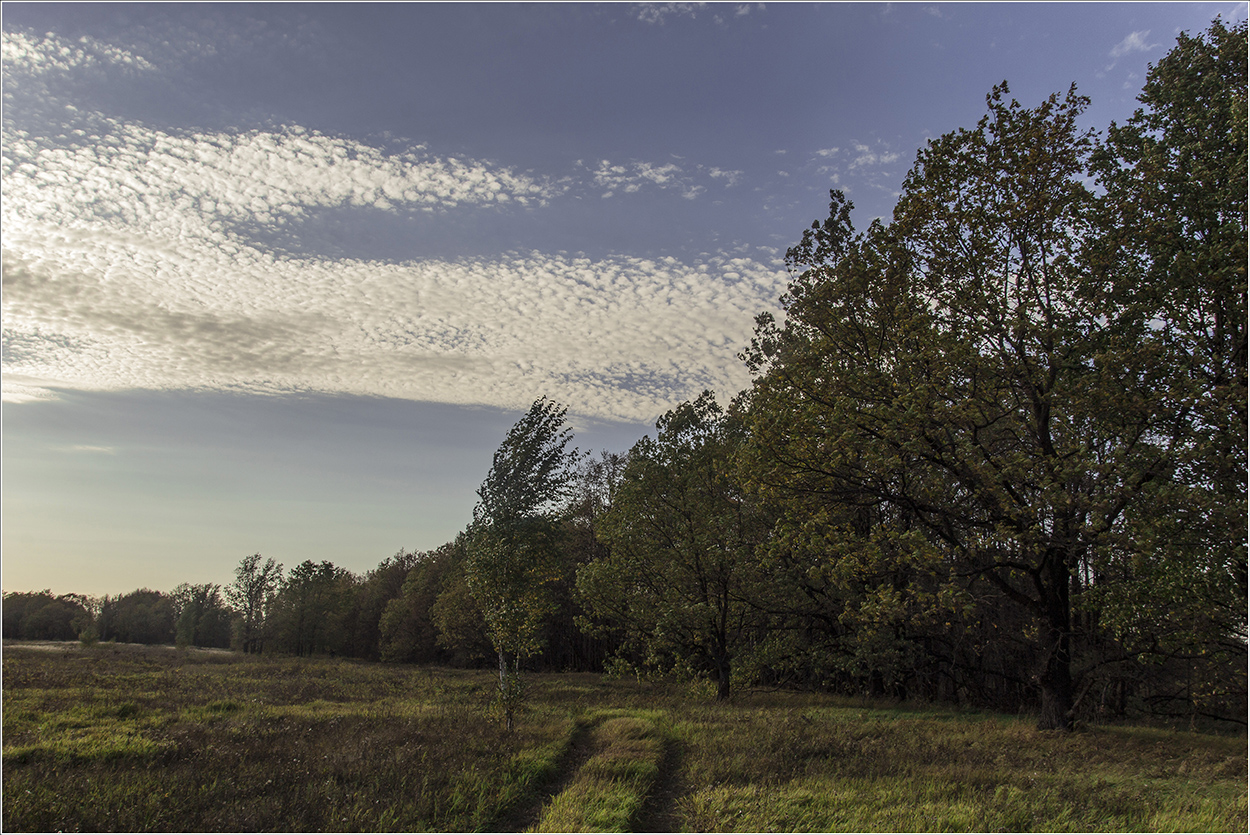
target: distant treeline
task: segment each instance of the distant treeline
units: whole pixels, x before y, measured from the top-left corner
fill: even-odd
[[[256,555],[241,559],[234,582],[224,587],[217,584],[181,585],[169,592],[141,589],[117,596],[53,595],[50,591],[5,593],[3,600],[3,637],[7,639],[107,641],[220,648],[298,655],[331,655],[383,661],[431,663],[454,666],[480,666],[491,662],[495,655],[481,615],[465,582],[463,537],[430,552],[401,551],[362,576],[327,562],[305,561],[285,573],[281,565]],[[531,662],[540,669],[588,671],[602,670],[610,648],[608,642],[586,636],[573,622],[582,612],[573,602],[573,573],[601,547],[580,520],[568,520],[569,574],[559,592],[561,606],[544,628],[544,653]]]
[[[1073,89],[1026,109],[998,85],[979,124],[930,141],[918,154],[891,219],[856,233],[846,196],[832,192],[829,217],[812,225],[785,257],[792,276],[781,323],[763,313],[744,359],[755,379],[724,409],[710,391],[670,411],[627,453],[590,459],[567,449],[566,409],[541,398],[506,437],[481,488],[473,520],[454,541],[430,552],[396,554],[362,577],[325,562],[283,567],[256,554],[241,561],[233,583],[106,597],[5,595],[4,637],[160,642],[432,664],[497,666],[508,711],[521,669],[624,671],[699,681],[721,699],[743,686],[779,686],[951,701],[1009,711],[1036,711],[1044,728],[1071,728],[1078,718],[1152,714],[1247,722],[1247,28],[1217,22],[1200,37],[1185,36],[1150,72],[1135,115],[1103,136],[1077,127],[1088,102]]]

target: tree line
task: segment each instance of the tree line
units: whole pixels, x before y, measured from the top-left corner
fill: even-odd
[[[917,154],[891,218],[857,232],[846,195],[831,191],[829,217],[812,225],[785,257],[791,276],[781,321],[763,313],[744,355],[754,383],[724,404],[710,391],[669,411],[628,453],[590,456],[571,448],[565,407],[541,397],[505,438],[480,489],[472,521],[454,541],[427,553],[399,552],[363,576],[310,560],[288,571],[257,554],[242,560],[229,586],[182,586],[167,595],[143,589],[114,599],[5,595],[4,636],[73,636],[231,646],[247,652],[325,653],[390,661],[498,667],[500,703],[508,721],[523,695],[523,669],[624,671],[702,681],[717,698],[758,684],[941,700],[1038,713],[1041,728],[1069,729],[1079,717],[1153,713],[1246,722],[1247,582],[1246,27],[1215,22],[1200,37],[1185,36],[1149,73],[1133,117],[1102,135],[1078,127],[1088,101],[1073,88],[1030,108],[1012,99],[1006,83],[992,89],[978,125],[933,139]]]

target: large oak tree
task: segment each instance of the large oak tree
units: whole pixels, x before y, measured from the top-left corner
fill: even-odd
[[[985,586],[1031,616],[1022,639],[1032,646],[1043,728],[1070,728],[1076,699],[1074,606],[1101,556],[1154,483],[1172,476],[1176,441],[1161,430],[1167,411],[1119,330],[1106,327],[1123,313],[1088,256],[1097,201],[1085,183],[1094,137],[1077,126],[1087,101],[1072,90],[1028,109],[1011,99],[1004,83],[987,96],[988,114],[972,129],[961,129],[929,142],[907,177],[892,221],[858,236],[850,226],[848,202],[835,193],[828,221],[814,226],[787,258],[797,277],[784,301],[787,318],[781,326],[762,316],[750,357],[755,370],[753,440],[759,451],[754,479],[762,490],[795,494],[828,506],[814,559],[862,560],[878,550],[882,529],[895,556],[912,553],[918,572],[935,573],[965,591]],[[868,510],[881,521],[870,537],[847,522],[849,513]],[[788,518],[789,527],[813,524],[807,512]]]

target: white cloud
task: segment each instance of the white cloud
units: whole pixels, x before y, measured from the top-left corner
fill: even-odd
[[[734,186],[740,181],[744,173],[742,170],[726,170],[713,167],[708,170],[708,175],[715,179],[721,179],[725,180],[728,186]]]
[[[1111,49],[1109,54],[1113,58],[1118,59],[1134,52],[1144,52],[1157,48],[1160,44],[1148,44],[1149,30],[1133,31]]]
[[[393,210],[398,206],[425,208],[456,205],[542,202],[552,196],[556,190],[529,177],[475,161],[433,157],[420,149],[392,155],[365,144],[296,129],[281,133],[255,131],[241,135],[219,134],[173,135],[134,126],[114,125],[113,132],[87,137],[90,144],[73,147],[50,147],[20,136],[7,137],[2,170],[6,191],[5,224],[64,216],[123,220],[131,224],[186,223],[190,211],[209,222],[249,220],[267,224],[302,214],[307,207],[344,205]],[[173,208],[177,216],[155,217]],[[173,206],[164,205],[152,196],[173,201]]]
[[[633,194],[649,187],[678,190],[684,199],[695,199],[707,190],[707,186],[696,181],[702,179],[704,183],[713,182],[728,187],[736,186],[744,172],[697,165],[691,173],[675,163],[656,164],[636,161],[618,164],[603,159],[593,170],[579,161],[579,166],[588,172],[591,184],[600,190],[602,198],[610,198],[618,193]]]
[[[89,445],[83,445],[73,445],[63,448],[66,452],[78,453],[112,455],[116,453],[116,448],[111,446]]]
[[[900,153],[885,151],[875,151],[869,146],[859,143],[855,143],[856,156],[850,163],[851,169],[889,165],[897,161],[900,157]]]
[[[785,286],[786,274],[774,260],[707,256],[692,263],[624,257],[593,260],[574,256],[512,253],[482,260],[389,262],[285,256],[269,251],[240,234],[236,220],[278,225],[324,204],[393,210],[545,200],[553,193],[545,184],[483,163],[413,152],[394,155],[360,143],[298,130],[176,136],[133,126],[119,126],[77,147],[54,147],[20,135],[6,136],[3,169],[4,393],[10,403],[51,396],[55,389],[222,389],[261,392],[325,391],[521,409],[545,392],[589,416],[647,420],[704,388],[733,393],[749,383],[735,353],[746,345],[755,313],[772,307]],[[685,197],[701,188],[675,164],[604,163],[594,173],[601,188],[676,187]]]
[[[203,388],[271,392],[312,390],[520,408],[544,391],[592,416],[646,420],[705,387],[733,393],[749,382],[733,355],[746,344],[754,313],[773,306],[785,283],[778,265],[720,256],[691,264],[623,257],[601,260],[528,253],[478,261],[385,263],[347,260],[319,261],[275,257],[224,238],[172,241],[119,229],[74,229],[30,223],[6,241],[4,260],[4,337],[22,344],[22,351],[6,353],[4,384],[20,400],[39,396],[47,385],[101,390]]]
[[[651,24],[663,24],[668,17],[677,16],[695,17],[696,12],[706,7],[708,3],[700,2],[695,3],[668,2],[664,3],[636,3],[631,5],[631,10],[635,18],[643,22]]]
[[[323,207],[410,215],[452,209],[534,206],[591,188],[622,194],[657,188],[692,200],[711,186],[732,187],[743,172],[673,162],[602,162],[556,183],[479,160],[435,155],[422,145],[397,151],[302,129],[171,133],[84,112],[54,138],[27,133],[6,120],[0,175],[3,180],[3,396],[10,404],[55,397],[57,390],[200,389],[261,392],[324,391],[521,409],[546,392],[587,416],[647,420],[707,387],[731,394],[750,382],[736,354],[749,340],[754,314],[774,306],[788,278],[774,254],[701,256],[691,261],[513,252],[474,260],[393,262],[280,254],[249,236],[297,225]],[[4,34],[5,68],[32,77],[96,66],[151,67],[135,53],[100,44]]]
[[[41,36],[6,31],[0,41],[0,57],[2,57],[5,74],[9,76],[36,76],[53,73],[67,73],[78,69],[110,66],[139,71],[153,70],[154,66],[146,59],[130,51],[83,36],[76,41],[61,38],[51,33]]]
[[[904,156],[883,140],[874,140],[871,144],[851,139],[846,146],[833,146],[811,152],[808,163],[809,169],[821,176],[828,178],[828,182],[848,192],[857,188],[867,188],[888,193],[894,193],[903,175],[900,164]]]
[[[24,375],[10,373],[6,371],[3,375],[2,380],[3,401],[7,403],[21,403],[34,402],[55,399],[56,395],[51,388],[57,386],[57,381],[40,378],[34,378]],[[9,342],[9,334],[5,333],[5,341]],[[6,346],[6,358],[9,353]]]

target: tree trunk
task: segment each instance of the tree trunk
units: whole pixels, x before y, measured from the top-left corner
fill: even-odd
[[[509,679],[506,657],[501,649],[498,653],[499,665],[499,697],[505,720],[505,730],[511,732],[514,727],[514,702],[513,695],[510,691],[511,683]]]
[[[1062,646],[1049,653],[1040,679],[1041,695],[1041,712],[1038,724],[1039,730],[1071,730],[1073,725],[1072,713],[1074,701],[1074,691],[1068,655],[1068,640],[1065,634],[1059,641]]]
[[[1050,549],[1043,571],[1047,581],[1043,590],[1045,596],[1043,622],[1040,626],[1043,658],[1039,680],[1041,700],[1041,712],[1038,724],[1040,730],[1071,730],[1073,725],[1074,685],[1071,673],[1071,618],[1069,574],[1066,556],[1057,549]]]
[[[723,655],[716,659],[717,679],[717,693],[716,697],[717,701],[725,701],[730,697],[731,665],[729,658]]]

